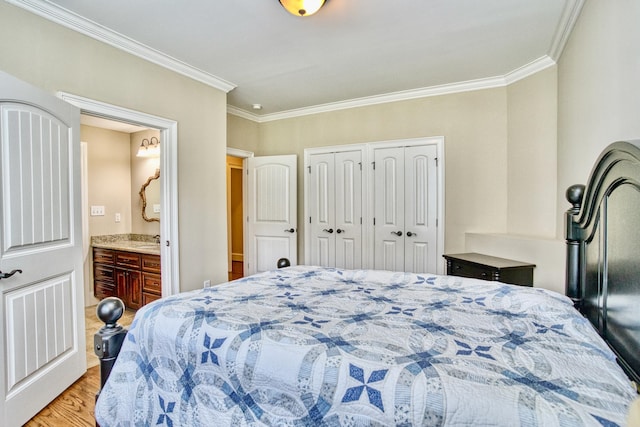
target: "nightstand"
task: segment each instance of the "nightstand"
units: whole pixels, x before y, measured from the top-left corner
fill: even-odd
[[[533,286],[533,270],[536,265],[528,263],[485,255],[476,253],[463,253],[461,254],[449,254],[443,255],[447,262],[447,275],[481,279],[491,281],[496,281],[529,287]]]

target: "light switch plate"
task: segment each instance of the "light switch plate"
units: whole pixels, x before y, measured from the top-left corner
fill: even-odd
[[[93,216],[104,216],[105,214],[105,207],[103,206],[91,206],[90,215]]]

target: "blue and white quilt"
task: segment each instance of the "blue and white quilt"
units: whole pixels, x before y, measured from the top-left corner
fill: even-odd
[[[568,298],[549,291],[457,277],[363,270],[357,271],[300,266],[260,274],[218,286],[162,299],[140,309],[136,316],[112,372],[96,406],[96,419],[102,427],[143,425],[192,426],[623,426],[628,406],[636,393],[616,362],[614,356],[589,323],[574,310]]]

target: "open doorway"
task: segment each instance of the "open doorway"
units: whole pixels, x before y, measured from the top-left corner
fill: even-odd
[[[234,280],[245,276],[244,268],[246,243],[245,224],[246,194],[246,188],[244,163],[244,159],[255,156],[252,152],[231,148],[227,148],[227,217],[228,251],[228,276],[229,280]]]

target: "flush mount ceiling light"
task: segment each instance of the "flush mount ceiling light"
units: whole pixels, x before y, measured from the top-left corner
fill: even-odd
[[[303,17],[312,15],[318,11],[324,4],[326,0],[279,0],[282,6],[290,13],[294,15]]]
[[[144,138],[141,143],[137,153],[137,157],[160,157],[160,143],[157,137],[151,137],[151,139]]]

